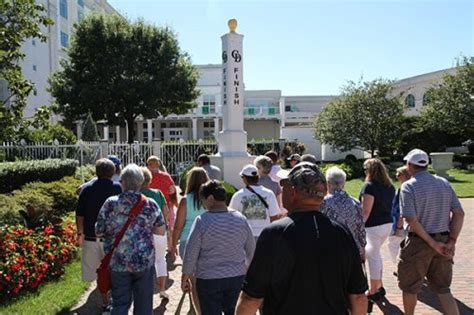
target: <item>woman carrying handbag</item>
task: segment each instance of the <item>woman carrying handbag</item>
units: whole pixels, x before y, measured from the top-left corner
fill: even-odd
[[[134,302],[134,314],[152,315],[153,310],[154,270],[155,254],[153,236],[153,230],[157,227],[164,225],[164,220],[156,202],[141,195],[140,191],[144,178],[142,171],[136,164],[130,164],[121,172],[121,182],[123,193],[106,200],[98,215],[96,226],[96,234],[104,239],[104,250],[110,257],[108,268],[110,272],[110,282],[112,298],[112,315],[127,315],[132,302]],[[102,263],[99,272],[99,277],[103,279],[104,267]],[[119,239],[122,229],[124,235]],[[131,213],[132,209],[138,214]],[[98,280],[103,285],[102,280]]]

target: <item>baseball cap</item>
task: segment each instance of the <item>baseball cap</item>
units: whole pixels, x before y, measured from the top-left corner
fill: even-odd
[[[106,158],[113,162],[115,166],[119,166],[121,165],[121,161],[120,158],[115,155],[110,155]]]
[[[287,179],[297,190],[303,191],[316,196],[322,198],[326,195],[326,189],[322,189],[320,185],[321,183],[326,184],[326,178],[317,165],[309,162],[302,162],[297,165],[289,172],[288,172],[286,177],[283,177],[285,174],[281,172],[282,179]]]
[[[412,149],[404,158],[404,160],[411,164],[423,167],[427,166],[429,163],[429,158],[427,154],[427,153],[422,150],[418,149]]]
[[[291,156],[286,159],[289,161],[293,160],[297,161],[301,161],[301,156],[298,154],[291,154],[293,155],[289,155]]]
[[[305,154],[301,157],[301,161],[313,163],[313,164],[317,164],[318,162],[316,156],[312,154]]]
[[[257,168],[252,164],[249,164],[245,165],[240,173],[240,176],[254,177],[258,176]]]

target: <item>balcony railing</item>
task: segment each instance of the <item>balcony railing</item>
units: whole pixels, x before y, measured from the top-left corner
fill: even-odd
[[[247,116],[275,116],[280,114],[280,110],[279,107],[244,107],[244,115]]]

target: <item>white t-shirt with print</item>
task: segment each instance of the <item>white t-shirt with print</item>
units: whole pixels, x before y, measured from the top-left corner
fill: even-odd
[[[281,214],[275,195],[272,191],[262,186],[252,186],[250,187],[261,196],[268,203],[268,210],[258,196],[246,188],[242,188],[234,194],[230,202],[229,207],[241,212],[246,217],[248,222],[251,227],[254,236],[259,236],[263,229],[270,224],[270,217]]]

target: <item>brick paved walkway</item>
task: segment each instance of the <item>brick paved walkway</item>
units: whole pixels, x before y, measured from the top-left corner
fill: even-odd
[[[474,267],[470,264],[474,259],[474,199],[461,199],[466,215],[464,225],[461,235],[458,242],[454,268],[454,274],[452,287],[452,291],[458,302],[460,308],[461,314],[470,315],[474,315]],[[384,266],[384,286],[387,292],[386,299],[376,307],[375,305],[373,314],[403,314],[401,292],[398,288],[396,279],[392,274],[395,268],[390,259],[387,245],[383,247]],[[166,302],[160,299],[157,293],[154,297],[154,314],[174,314],[178,303],[182,295],[180,287],[181,267],[181,262],[177,261],[175,266],[169,266],[170,272],[169,289],[170,301]],[[78,314],[100,314],[100,299],[93,285],[84,295],[77,305],[71,309],[71,313]],[[419,301],[417,305],[416,314],[424,315],[441,314],[439,304],[437,298],[428,288],[424,288],[423,292],[419,296]],[[187,299],[182,309],[183,314],[187,313],[189,306]]]

